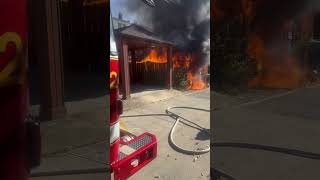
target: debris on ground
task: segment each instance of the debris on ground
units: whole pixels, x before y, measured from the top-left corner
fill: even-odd
[[[198,158],[196,156],[193,160],[194,163]]]

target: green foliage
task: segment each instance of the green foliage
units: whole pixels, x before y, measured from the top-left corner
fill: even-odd
[[[251,77],[253,73],[254,69],[254,65],[252,64],[254,61],[243,60],[239,59],[243,57],[239,56],[235,56],[231,57],[228,58],[230,58],[225,65],[221,67],[222,69],[222,75],[225,81],[229,83],[230,84],[237,86],[240,86],[247,83],[247,82]]]
[[[189,87],[190,83],[187,76],[188,70],[185,68],[184,67],[180,67],[180,68],[175,69],[174,76],[174,80],[173,84],[175,88],[181,90],[185,90]]]
[[[242,23],[238,23],[236,19],[228,21],[227,20],[225,24],[221,24],[214,29],[212,37],[213,44],[212,49],[213,83],[215,88],[224,87],[237,87],[246,86],[249,79],[255,75],[256,67],[255,62],[248,58],[247,51],[247,33]]]

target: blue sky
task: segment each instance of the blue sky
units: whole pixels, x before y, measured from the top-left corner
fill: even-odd
[[[152,10],[152,8],[148,8],[148,6],[144,4],[141,0],[111,0],[111,11],[113,16],[115,17],[119,16],[118,15],[120,11],[123,15],[123,19],[125,20],[129,20],[131,23],[135,23],[142,24],[146,25],[150,23],[148,18],[150,17],[145,15],[148,14],[150,14],[150,10]],[[131,4],[130,11],[128,11],[128,1]],[[131,6],[135,5],[134,6],[134,7]]]
[[[120,11],[122,13],[125,20],[130,20],[132,22],[134,21],[135,17],[129,14],[126,14],[126,10],[125,3],[131,0],[111,0],[111,11],[113,16],[117,17]]]
[[[124,1],[122,0],[111,0],[111,11],[114,16],[119,13],[120,7],[121,7],[119,3],[119,1]]]

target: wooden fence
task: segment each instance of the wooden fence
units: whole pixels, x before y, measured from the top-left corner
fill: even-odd
[[[146,85],[148,85],[165,86],[167,82],[166,83],[167,73],[167,63],[155,63],[151,62],[137,63],[134,61],[132,61],[129,66],[130,66],[130,71],[131,83],[138,83]]]

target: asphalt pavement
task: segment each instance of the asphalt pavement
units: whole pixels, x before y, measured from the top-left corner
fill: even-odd
[[[309,153],[320,153],[320,146],[319,142],[320,132],[320,113],[319,109],[320,105],[320,86],[315,86],[299,89],[291,92],[287,92],[261,101],[261,100],[241,106],[226,107],[215,111],[211,113],[212,131],[211,143],[225,142],[238,143],[245,143],[268,146],[286,148],[293,152],[297,150]],[[212,157],[211,163],[214,167],[219,169],[240,180],[290,180],[313,179],[320,179],[320,175],[319,171],[320,165],[320,160],[298,156],[291,155],[277,152],[240,148],[235,145],[234,147],[213,147],[211,155]]]

